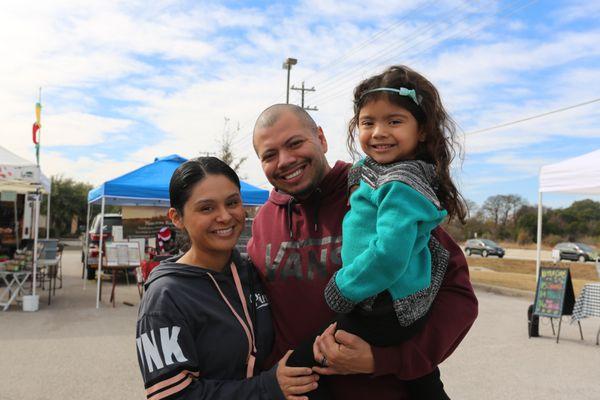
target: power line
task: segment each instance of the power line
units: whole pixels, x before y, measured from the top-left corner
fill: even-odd
[[[458,30],[447,35],[440,40],[435,41],[427,47],[412,55],[412,57],[408,59],[406,64],[412,63],[418,59],[427,51],[444,42],[450,39],[457,37],[461,34],[466,32],[464,39],[467,39],[474,36],[478,32],[490,24],[490,22],[484,22],[470,29],[470,27]],[[343,87],[342,89],[326,95],[325,96],[321,95],[316,101],[320,101],[321,104],[326,103],[348,92],[347,88]],[[510,6],[505,8],[503,12],[510,11],[508,14],[498,16],[509,16],[519,11],[538,0],[532,0],[517,7],[513,7],[515,3]],[[398,57],[398,54],[394,54],[393,56],[386,59],[381,60],[376,66],[387,65]],[[455,22],[460,22],[468,17],[464,17]],[[321,93],[328,91],[326,90],[321,90]],[[347,77],[344,81],[348,82]],[[344,84],[338,83],[338,86]]]
[[[448,19],[455,15],[460,17],[445,26],[455,24],[471,17],[470,14],[460,14],[469,7],[463,4],[453,8],[426,25],[419,27],[406,38],[398,43],[392,43],[384,46],[379,49],[371,56],[361,61],[356,65],[339,74],[315,83],[320,87],[321,93],[325,93],[330,90],[329,86],[336,90],[340,84],[335,82],[341,81],[356,80],[354,76],[356,73],[360,74],[363,67],[377,63],[379,59],[387,56],[394,51],[396,56],[401,53],[416,47],[420,44],[431,39],[431,37],[419,38],[421,36],[426,34],[431,31],[434,33],[436,28],[440,27],[440,20],[447,20],[443,16],[448,16]],[[486,9],[482,5],[481,10]],[[442,33],[444,29],[442,29],[438,34]]]
[[[465,132],[465,136],[469,136],[493,130],[509,126],[523,122],[539,118],[558,113],[583,106],[588,105],[600,101],[600,97],[592,100],[558,109],[525,118],[509,122],[486,128],[466,133]]]
[[[321,84],[326,87],[331,85],[337,81],[341,81],[334,86],[339,90],[327,94],[328,90],[321,90],[321,96],[316,95],[314,101],[320,98],[321,103],[326,103],[346,93],[348,88],[339,89],[339,86],[351,81],[353,78],[352,73],[361,73],[360,68],[371,64],[378,65],[388,63],[399,55],[399,52],[381,62],[384,56],[389,54],[390,50],[405,47],[400,53],[413,48],[422,43],[431,41],[431,36],[406,46],[406,42],[400,45],[396,44],[385,47],[374,55],[376,56],[363,61],[357,66],[343,73],[321,81]],[[463,31],[467,33],[466,38],[471,37],[490,23],[483,22],[470,29],[464,28],[446,35],[440,40],[435,40],[432,44],[413,55],[410,60],[415,60],[426,51],[447,40],[459,36]],[[537,1],[538,0],[532,0],[525,2],[520,5],[515,7],[519,0],[517,0],[505,8],[498,16],[509,16],[519,11]],[[439,24],[437,20],[417,30],[414,34],[415,36],[426,33],[434,28]],[[234,145],[239,145],[251,136],[250,133],[239,138]],[[459,18],[451,23],[454,24],[468,19],[470,15],[464,14]],[[348,52],[351,53],[364,46],[370,40],[368,40]],[[460,6],[452,9],[448,14],[456,14],[457,10],[464,7]],[[376,37],[396,24],[393,24],[372,37]],[[244,128],[252,122],[244,123]],[[486,8],[482,5],[481,9]]]
[[[404,42],[399,45],[395,44],[385,47],[377,52],[374,57],[362,62],[359,66],[349,70],[344,73],[327,78],[321,81],[325,86],[330,86],[334,82],[346,75],[353,73],[353,69],[360,74],[359,67],[373,63],[379,57],[384,54],[389,54],[390,49],[406,47]],[[387,27],[376,33],[366,40],[354,48],[350,49],[348,53],[338,59],[339,60],[346,58],[358,50],[362,48],[379,37],[384,33],[393,30],[402,25],[402,22],[398,22]],[[415,37],[432,29],[439,25],[438,18],[436,20],[416,30],[413,34]],[[468,7],[465,8],[465,4],[460,5],[441,15],[453,15],[463,8],[467,9]],[[318,75],[329,68],[332,65],[341,65],[338,63],[330,62],[318,72],[308,75],[311,76]],[[249,137],[243,134],[239,139],[235,141],[234,145],[239,145]],[[457,23],[469,17],[468,16],[464,16],[453,23]],[[242,131],[252,122],[250,121],[244,123]],[[407,49],[415,47],[416,43],[412,43]],[[418,10],[425,8],[425,6],[418,8]],[[324,96],[329,99],[329,95]],[[348,80],[345,77],[343,81]],[[429,3],[424,4],[429,6]],[[481,9],[486,8],[482,6]]]
[[[345,60],[358,51],[367,46],[386,33],[393,31],[406,24],[411,18],[406,18],[392,24],[391,24],[375,33],[371,36],[337,58],[330,61],[318,70],[304,77],[303,80],[319,75],[332,66],[336,66],[340,65],[341,61]],[[435,1],[430,1],[422,4],[423,5],[414,11],[408,10],[406,12],[417,14],[424,10],[429,9],[431,5],[435,5]]]
[[[310,110],[314,111],[318,111],[317,107],[306,106],[305,108],[305,93],[306,91],[311,92],[315,92],[316,90],[314,87],[310,88],[305,88],[305,83],[303,80],[300,88],[296,87],[292,84],[291,90],[301,91],[301,107],[305,110],[310,111]]]

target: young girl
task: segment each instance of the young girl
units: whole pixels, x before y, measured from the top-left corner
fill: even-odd
[[[375,346],[391,346],[414,335],[426,322],[427,314],[443,280],[449,255],[430,233],[447,216],[464,220],[466,205],[451,179],[449,169],[454,153],[455,124],[445,110],[435,87],[423,76],[404,66],[394,66],[360,83],[354,90],[354,117],[350,120],[348,142],[350,149],[354,151],[354,134],[358,129],[358,140],[366,157],[354,166],[349,175],[349,188],[355,189],[350,196],[350,210],[343,220],[342,267],[331,279],[325,291],[326,300],[331,309],[339,313],[337,327],[355,334]],[[413,397],[421,399],[447,399],[437,370],[430,375],[408,383]],[[318,360],[324,361],[322,354],[314,354]]]

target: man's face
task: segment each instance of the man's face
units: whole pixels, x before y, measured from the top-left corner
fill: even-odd
[[[265,174],[270,183],[277,189],[301,199],[308,197],[319,184],[330,169],[325,156],[327,149],[327,142],[320,127],[315,133],[302,124],[292,112],[285,112],[272,127],[257,129],[254,133],[254,146]]]

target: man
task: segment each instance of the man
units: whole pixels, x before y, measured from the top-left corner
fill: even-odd
[[[253,143],[265,174],[275,189],[254,220],[252,238],[248,245],[248,254],[261,274],[271,303],[276,335],[271,364],[280,359],[288,349],[293,349],[319,331],[334,315],[324,301],[323,291],[332,274],[341,267],[342,218],[348,209],[347,182],[349,164],[339,161],[331,168],[326,159],[327,142],[322,130],[302,108],[293,105],[279,104],[267,108],[259,117],[254,128]],[[477,315],[477,302],[469,280],[467,264],[459,247],[440,227],[432,233],[450,253],[446,275],[430,312],[425,328],[411,339],[395,347],[380,348],[371,346],[359,337],[339,330],[335,335],[336,344],[327,348],[327,367],[319,371],[325,374],[332,374],[331,391],[336,399],[409,399],[404,381],[416,379],[437,371],[437,365],[450,355],[469,330]]]

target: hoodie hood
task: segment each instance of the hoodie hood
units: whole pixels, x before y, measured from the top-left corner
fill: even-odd
[[[347,182],[346,178],[347,176],[346,171],[350,168],[350,164],[341,161],[337,161],[330,171],[326,175],[323,180],[308,198],[301,201],[286,193],[278,191],[274,188],[271,192],[268,201],[280,206],[286,206],[292,198],[295,203],[310,203],[316,199],[321,200],[332,194],[337,195],[338,194],[337,190],[341,187],[346,187]]]
[[[345,190],[347,183],[347,172],[351,165],[342,161],[337,161],[331,170],[325,176],[322,181],[308,198],[300,200],[284,192],[280,192],[275,189],[272,190],[268,201],[280,207],[286,207],[286,211],[287,225],[290,239],[294,239],[293,217],[296,207],[303,207],[312,210],[314,224],[312,228],[317,233],[319,226],[319,209],[321,204],[328,201],[330,196],[339,196],[340,190]]]
[[[238,267],[242,265],[242,261],[241,256],[238,251],[234,248],[231,258],[224,267],[223,271],[219,272],[198,266],[190,265],[176,262],[184,255],[177,255],[161,262],[157,267],[153,269],[143,287],[147,290],[153,282],[166,276],[176,276],[186,278],[207,278],[207,274],[210,273],[219,281],[219,276],[226,275],[230,275],[230,262],[233,261]]]

